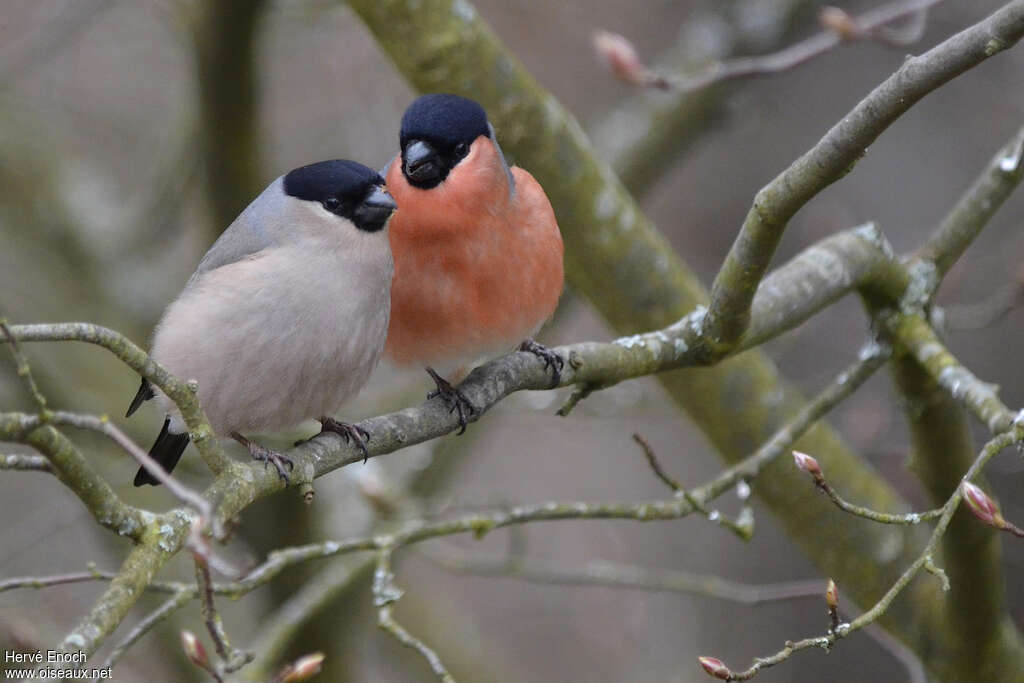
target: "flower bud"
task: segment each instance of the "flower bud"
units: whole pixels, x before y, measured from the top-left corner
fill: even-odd
[[[288,668],[281,679],[282,683],[300,683],[308,680],[321,671],[322,666],[325,656],[322,652],[316,652],[311,654],[305,655],[297,660],[292,664]]]
[[[855,21],[849,14],[840,8],[832,6],[825,6],[819,14],[819,23],[825,28],[833,32],[840,38],[844,40],[848,40],[857,37],[858,31]]]
[[[822,478],[822,471],[818,463],[815,458],[807,454],[794,450],[792,452],[795,463],[797,467],[811,474],[816,479]]]
[[[828,582],[825,596],[826,598],[826,602],[830,612],[834,612],[838,607],[838,594],[835,582],[830,578]]]
[[[602,30],[598,30],[593,33],[592,44],[599,58],[611,71],[615,77],[627,83],[638,85],[647,84],[651,79],[651,75],[648,69],[639,58],[632,43],[622,35]]]
[[[698,658],[701,665],[707,674],[714,678],[727,681],[732,679],[733,673],[720,659],[704,656]]]
[[[189,660],[195,665],[205,669],[209,667],[207,654],[204,648],[192,631],[184,630],[181,633],[182,647]]]
[[[963,497],[969,509],[978,519],[991,526],[998,528],[1004,528],[1007,524],[1002,517],[998,507],[992,499],[978,486],[969,482],[964,482],[962,487]]]

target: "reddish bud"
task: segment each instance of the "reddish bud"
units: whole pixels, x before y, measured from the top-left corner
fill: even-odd
[[[611,71],[615,77],[625,82],[636,85],[643,85],[651,82],[651,73],[639,58],[632,43],[622,35],[602,30],[596,30],[592,36],[592,44],[599,58]]]
[[[698,659],[705,672],[712,677],[722,680],[731,680],[733,675],[730,669],[719,659],[705,656],[700,656]]]
[[[830,578],[828,582],[825,597],[830,612],[835,611],[838,607],[838,594],[835,582]]]
[[[1001,514],[997,505],[981,488],[969,482],[964,482],[962,487],[963,497],[970,511],[979,519],[989,525],[1000,529],[1006,527],[1006,523]]]
[[[844,40],[848,40],[856,37],[858,33],[856,23],[848,13],[837,7],[825,6],[819,14],[819,23],[825,28],[831,31]]]
[[[184,630],[181,633],[181,638],[183,650],[190,661],[197,666],[207,669],[209,665],[206,651],[195,635],[192,631]]]
[[[321,671],[322,665],[325,658],[324,653],[317,652],[301,657],[288,667],[279,680],[283,683],[300,683],[310,679]]]
[[[822,471],[816,459],[810,455],[794,450],[792,452],[795,463],[798,468],[809,473],[817,479],[822,477]]]

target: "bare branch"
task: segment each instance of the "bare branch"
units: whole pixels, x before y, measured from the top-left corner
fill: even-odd
[[[920,56],[907,59],[896,73],[877,87],[823,137],[816,145],[760,191],[713,285],[706,329],[717,345],[727,348],[735,344],[750,324],[751,302],[790,218],[805,204],[823,189],[845,175],[884,130],[921,98],[975,65],[1013,45],[1024,35],[1024,2],[1016,0],[975,25],[957,34]]]
[[[996,154],[979,176],[959,200],[937,229],[917,252],[917,258],[933,263],[937,271],[936,288],[943,277],[964,252],[1024,177],[1024,126],[1015,134]]]
[[[229,673],[237,670],[253,659],[252,652],[239,651],[231,646],[220,615],[214,603],[214,590],[208,564],[204,558],[194,556],[196,583],[200,590],[198,592],[202,598],[202,609],[205,622],[218,654],[224,662],[224,672]]]
[[[48,412],[47,403],[36,382],[27,359],[22,352],[7,323],[6,319],[0,317],[0,331],[10,347],[10,351],[15,361],[17,374],[35,403],[41,416],[45,416]]]
[[[605,159],[634,197],[642,198],[680,154],[706,130],[721,121],[720,110],[726,89],[714,87],[691,93],[665,91],[654,97],[639,89],[631,96],[620,102],[597,123],[591,122],[588,132],[601,158]],[[725,2],[706,3],[706,7],[680,27],[677,41],[657,59],[656,71],[679,70],[687,65],[722,59],[753,46],[763,49],[778,46],[812,4],[807,0],[778,0],[759,8],[765,20],[758,22],[741,21],[739,17],[747,3]],[[693,40],[694,36],[703,36],[714,35],[716,40]]]
[[[701,501],[695,498],[664,471],[653,449],[647,441],[638,434],[633,434],[633,440],[638,443],[650,467],[659,479],[675,492],[677,497],[685,499],[693,508],[707,519],[726,528],[744,540],[749,541],[753,535],[753,512],[751,507],[745,504],[735,522],[717,510],[708,510]],[[742,480],[738,489],[742,486],[743,493],[740,497],[745,501],[749,496],[749,486]]]
[[[136,624],[114,648],[104,662],[101,668],[113,667],[120,659],[126,651],[151,630],[172,615],[179,609],[195,598],[195,591],[186,589],[178,591],[156,609]]]
[[[903,513],[885,513],[873,510],[869,508],[853,504],[843,499],[825,479],[822,471],[813,457],[806,454],[794,451],[793,455],[798,467],[808,472],[812,477],[817,488],[825,494],[840,509],[853,515],[884,524],[913,525],[939,518],[943,512],[942,508],[935,509],[923,512]]]
[[[250,643],[250,650],[256,655],[246,670],[246,675],[258,677],[259,673],[268,670],[279,661],[289,643],[308,619],[349,589],[373,567],[373,559],[368,557],[347,557],[333,563],[308,581],[275,610],[269,618],[262,620],[259,630]]]
[[[729,680],[741,681],[751,679],[763,669],[785,661],[796,652],[810,648],[830,649],[837,641],[875,622],[887,611],[891,603],[920,571],[934,566],[932,557],[963,497],[962,488],[958,487],[941,508],[942,512],[927,544],[918,557],[879,600],[868,610],[849,623],[840,625],[828,634],[787,643],[783,649],[770,656],[756,659],[751,667],[741,672],[730,672]],[[1000,434],[987,442],[962,480],[968,482],[977,476],[988,461],[1007,447],[1024,439],[1024,429],[1018,428],[1013,431]]]
[[[190,436],[204,460],[214,473],[219,473],[230,466],[231,460],[221,449],[205,416],[194,392],[187,383],[174,377],[146,354],[143,350],[119,333],[104,327],[87,323],[60,323],[39,325],[17,325],[10,327],[14,338],[22,342],[53,341],[78,341],[94,344],[105,348],[138,373],[158,387],[173,401],[180,411],[190,431]]]
[[[121,535],[137,540],[154,516],[150,513],[124,503],[106,481],[101,478],[70,440],[54,427],[47,424],[38,416],[21,413],[0,413],[0,440],[17,441],[31,446],[44,455],[57,478],[75,494],[99,524]]]
[[[373,585],[374,603],[378,610],[378,626],[391,635],[404,646],[416,650],[427,662],[437,678],[444,683],[455,683],[455,679],[450,674],[436,653],[420,640],[411,634],[392,617],[392,605],[401,597],[402,592],[394,583],[394,576],[390,568],[390,548],[381,548],[377,556],[377,565],[374,576]]]
[[[695,73],[666,75],[652,70],[640,61],[631,45],[621,36],[600,31],[594,38],[595,49],[602,60],[606,61],[617,78],[633,85],[687,93],[694,92],[728,80],[780,73],[810,61],[848,41],[859,40],[874,40],[896,46],[904,46],[918,41],[923,33],[928,9],[942,0],[902,0],[881,6],[854,18],[835,6],[822,9],[820,20],[827,30],[771,54],[713,62]],[[902,19],[910,19],[909,25],[902,29],[895,29],[886,25]]]
[[[212,505],[200,495],[183,484],[167,472],[144,450],[139,446],[118,427],[104,416],[98,417],[62,411],[53,411],[51,420],[52,424],[69,426],[98,432],[107,436],[128,453],[160,482],[166,486],[168,491],[182,502],[194,508],[204,521],[213,519]],[[221,536],[218,530],[214,535]]]
[[[647,440],[635,432],[632,436],[633,440],[639,445],[651,469],[659,479],[675,493],[679,493],[683,490],[681,485],[667,474],[661,466],[656,455]]]
[[[671,569],[638,566],[593,559],[576,568],[564,568],[518,557],[478,558],[452,547],[439,552],[423,552],[431,561],[450,571],[489,577],[515,579],[536,583],[562,585],[598,586],[659,592],[673,592],[695,595],[753,606],[774,602],[810,597],[821,597],[821,580],[812,580],[756,585],[734,582],[712,574],[697,574]]]
[[[920,314],[887,314],[883,312],[877,318],[902,348],[906,349],[938,384],[955,399],[959,401],[987,427],[991,434],[1001,434],[1010,428],[1016,416],[997,396],[998,386],[981,381],[945,347],[928,323]]]

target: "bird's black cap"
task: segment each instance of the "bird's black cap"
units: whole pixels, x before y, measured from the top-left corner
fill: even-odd
[[[472,143],[479,135],[490,136],[486,112],[481,105],[470,99],[451,94],[428,94],[418,98],[406,109],[401,122],[400,142],[403,149],[409,140],[421,140],[426,141],[437,147],[454,146],[461,142]]]
[[[428,94],[418,98],[408,107],[402,118],[400,136],[403,173],[410,184],[421,189],[430,189],[444,181],[450,171],[467,155],[474,140],[481,136],[491,137],[491,131],[484,108],[475,101],[452,94]]]
[[[299,199],[321,203],[330,212],[352,221],[357,228],[370,232],[379,231],[395,208],[393,200],[383,190],[384,180],[376,171],[356,162],[348,160],[328,160],[293,169],[283,178],[284,192],[288,195]]]

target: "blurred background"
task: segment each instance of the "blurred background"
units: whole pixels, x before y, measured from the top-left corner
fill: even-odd
[[[269,181],[297,165],[344,156],[380,168],[396,153],[400,114],[415,95],[344,4],[319,0],[207,3],[198,1],[5,0],[0,18],[0,313],[14,323],[85,320],[115,328],[145,346],[153,325],[222,228]],[[483,542],[444,538],[396,554],[397,581],[406,591],[395,617],[437,650],[459,681],[705,681],[695,657],[712,654],[737,667],[794,639],[823,632],[828,623],[821,597],[751,607],[695,596],[585,586],[543,585],[506,578],[462,575],[438,566],[437,555],[500,557],[511,544],[531,560],[570,570],[594,559],[706,573],[755,585],[806,579],[824,580],[755,502],[756,534],[749,544],[695,516],[679,522],[562,522],[491,533]],[[515,394],[462,436],[395,453],[318,479],[316,504],[307,507],[295,494],[280,494],[249,508],[228,553],[240,567],[255,565],[270,548],[357,534],[419,514],[546,500],[634,500],[667,496],[630,438],[637,431],[653,445],[666,469],[684,484],[698,484],[721,469],[711,449],[650,378],[624,383],[588,398],[567,419],[554,416],[569,391]],[[710,93],[666,166],[634,188],[649,215],[706,283],[710,282],[757,190],[803,152],[903,60],[905,50],[857,42],[780,75],[734,83]],[[600,27],[625,34],[653,63],[768,51],[815,32],[818,3],[772,0],[738,2],[585,0],[538,3],[480,0],[474,6],[533,74],[568,108],[608,154],[637,133],[608,123],[622,107],[658,105],[670,96],[633,89],[612,79],[592,56],[590,33]],[[1019,47],[969,72],[915,106],[884,134],[850,175],[821,194],[793,219],[777,258],[778,263],[832,232],[874,220],[900,252],[915,248],[1024,118],[1024,48]],[[323,681],[433,681],[422,659],[376,629],[364,564],[345,560],[300,566],[236,603],[220,602],[235,645],[252,647],[280,604],[312,586],[334,599],[268,666],[316,649],[328,654]],[[117,568],[127,544],[97,526],[70,493],[47,474],[0,472],[0,577]],[[110,415],[147,448],[160,425],[152,409],[121,420],[139,378],[101,349],[50,343],[24,348],[51,406]],[[1022,280],[1024,194],[1016,194],[947,277],[940,298],[953,318]],[[928,503],[905,466],[907,437],[888,374],[881,372],[830,417],[842,434],[919,508]],[[858,301],[849,298],[766,347],[783,373],[812,393],[852,360],[868,329]],[[0,649],[45,649],[69,631],[104,588],[99,583],[0,593]],[[762,681],[915,681],[914,668],[886,638],[860,634],[826,653],[806,652],[759,676]],[[981,377],[1000,384],[1007,405],[1024,405],[1024,364],[1012,351],[1024,330],[1024,314],[1013,311],[980,330],[950,329],[950,348]],[[181,656],[177,631],[189,627],[205,639],[198,604],[191,604],[133,648],[115,671],[115,681],[197,680],[196,670]],[[344,416],[354,419],[417,403],[430,385],[427,375],[382,368]],[[166,491],[131,487],[135,464],[95,435],[75,433],[75,440],[127,501],[160,510],[176,504]],[[570,291],[541,340],[553,344],[611,338],[601,320]],[[916,54],[986,15],[1000,2],[942,3],[932,13]],[[1024,464],[1005,455],[986,470],[1008,519],[1024,521]],[[6,352],[0,354],[0,405],[4,411],[30,407]],[[92,662],[95,666],[160,597],[146,597]],[[182,479],[200,488],[209,477],[191,450],[181,469]],[[1024,547],[1004,542],[1007,576],[1021,576]],[[1024,588],[1009,581],[1010,615],[1024,627]],[[191,581],[191,564],[179,557],[163,574]],[[740,505],[733,494],[718,501],[724,512],[735,515]],[[845,3],[851,13],[873,4]]]

